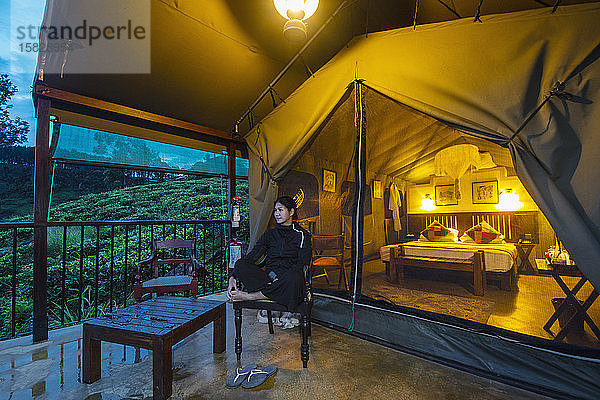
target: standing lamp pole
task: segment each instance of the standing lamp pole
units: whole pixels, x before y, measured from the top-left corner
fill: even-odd
[[[47,236],[49,197],[49,145],[50,99],[39,96],[37,100],[37,111],[34,187],[34,248],[33,271],[33,343],[48,340],[47,295]]]

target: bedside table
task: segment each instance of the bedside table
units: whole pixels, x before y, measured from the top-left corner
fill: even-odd
[[[536,274],[537,270],[531,263],[529,259],[529,256],[533,249],[537,244],[533,243],[520,242],[515,244],[517,251],[519,260],[517,266],[517,270],[519,273],[532,274]]]

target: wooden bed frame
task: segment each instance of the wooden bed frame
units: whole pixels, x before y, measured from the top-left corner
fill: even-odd
[[[538,228],[538,212],[534,211],[524,211],[522,212],[467,212],[445,213],[433,213],[407,214],[407,231],[411,233],[417,233],[421,231],[431,223],[436,220],[446,227],[459,230],[461,234],[476,224],[485,221],[505,236],[505,240],[509,243],[517,243],[522,233],[532,233],[537,236]],[[535,237],[533,242],[537,242],[537,237]]]
[[[516,243],[519,239],[521,233],[538,233],[538,213],[533,211],[523,212],[474,212],[440,213],[407,214],[408,232],[419,232],[435,220],[450,228],[457,229],[461,233],[478,223],[485,221],[505,236],[505,240],[510,243]],[[385,269],[388,276],[396,274],[390,271],[402,270],[402,273],[390,279],[397,282],[398,277],[403,278],[403,271],[403,266],[413,266],[437,269],[468,271],[474,271],[474,291],[478,291],[478,284],[475,280],[479,278],[472,263],[462,263],[451,260],[403,255],[402,245],[398,245],[396,254],[399,258],[395,265],[401,265],[397,268],[391,260],[394,255],[394,250],[390,255],[390,267]],[[498,281],[502,290],[510,291],[517,274],[516,262],[511,269],[505,272],[495,272],[485,271],[485,260],[483,256],[481,264],[483,268],[483,281],[480,287],[485,288],[486,280]]]
[[[484,256],[483,250],[476,251],[471,258],[463,261],[439,258],[435,258],[418,256],[405,256],[404,245],[399,245],[390,249],[390,266],[388,270],[388,279],[396,283],[400,280],[404,280],[404,266],[413,266],[425,268],[458,271],[473,272],[473,291],[475,295],[480,296],[484,295],[486,284],[486,276]]]

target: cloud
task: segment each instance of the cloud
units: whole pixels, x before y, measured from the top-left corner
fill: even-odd
[[[14,102],[31,101],[31,97],[30,95],[22,94],[17,94],[12,97],[12,99]]]

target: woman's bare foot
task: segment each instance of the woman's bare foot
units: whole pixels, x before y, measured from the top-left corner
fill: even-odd
[[[236,291],[232,291],[230,296],[229,297],[230,300],[234,302],[236,301],[259,300],[263,300],[268,298],[260,291],[257,292],[249,293],[239,290]]]

